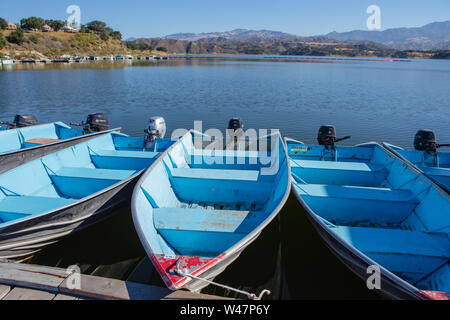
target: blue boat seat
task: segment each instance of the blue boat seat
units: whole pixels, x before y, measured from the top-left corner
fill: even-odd
[[[203,169],[181,168],[175,168],[170,170],[173,177],[178,178],[204,179],[213,180],[230,180],[253,181],[258,181],[259,171],[253,170],[231,170],[209,169]]]
[[[98,179],[113,180],[118,181],[125,180],[137,172],[134,170],[121,170],[101,169],[93,168],[71,167],[64,167],[54,173],[59,177],[76,178],[94,179]]]
[[[383,165],[374,163],[356,162],[318,161],[320,160],[304,160],[290,159],[292,172],[303,180],[308,183],[335,185],[371,186],[379,186],[386,178],[388,174],[388,170]]]
[[[91,157],[92,161],[97,168],[110,169],[118,169],[125,168],[137,170],[141,170],[145,169],[151,165],[158,156],[160,154],[156,152],[128,151],[116,150],[96,150],[91,153]]]
[[[124,170],[102,169],[93,168],[71,167],[64,167],[49,175],[59,192],[70,198],[80,199],[94,193],[106,188],[120,181],[127,179],[135,174],[136,170]]]
[[[131,158],[155,158],[160,154],[157,152],[150,152],[136,151],[114,150],[97,150],[92,153],[92,156],[110,157]]]
[[[252,231],[261,223],[261,216],[265,217],[264,213],[258,214],[258,212],[226,210],[213,210],[185,208],[160,208],[153,211],[154,224],[159,233],[164,237],[166,241],[184,255],[216,256],[227,249]]]
[[[306,185],[299,185],[302,192],[299,194],[317,197],[346,198],[347,199],[361,199],[385,201],[392,201],[407,202],[412,201],[418,204],[418,200],[415,199],[411,191],[407,190],[384,188],[367,187],[349,186],[323,185],[319,184],[310,184]]]
[[[435,270],[447,262],[450,257],[450,240],[446,234],[433,234],[406,230],[375,228],[343,227],[339,226],[331,229],[345,240],[386,268],[409,279],[417,281]]]
[[[12,221],[18,219],[28,216],[47,212],[70,204],[76,201],[72,199],[60,198],[41,197],[29,196],[9,196],[0,201],[0,219],[4,222]]]
[[[373,224],[377,226],[384,226],[388,224],[400,225],[401,222],[411,214],[419,202],[409,190],[397,190],[386,188],[376,188],[347,186],[325,185],[316,185],[312,184],[306,185],[294,183],[294,187],[313,211],[319,212],[324,219],[337,224],[346,225],[350,224],[354,226],[363,224],[368,225]]]

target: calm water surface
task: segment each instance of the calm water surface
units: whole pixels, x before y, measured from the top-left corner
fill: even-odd
[[[331,63],[192,60],[152,63],[97,63],[78,65],[17,66],[0,71],[0,119],[9,121],[16,113],[31,113],[36,115],[41,123],[59,120],[67,123],[84,120],[89,112],[107,112],[112,127],[122,127],[124,133],[142,136],[148,117],[160,114],[166,118],[169,132],[177,128],[192,128],[194,120],[203,120],[203,127],[224,129],[229,118],[239,115],[245,122],[246,128],[280,128],[283,135],[315,144],[318,127],[324,124],[335,124],[339,136],[351,135],[352,139],[345,144],[355,144],[370,141],[384,141],[410,148],[416,131],[422,128],[433,128],[442,143],[450,143],[450,104],[449,99],[450,61],[414,60],[410,62],[336,62]],[[279,217],[245,253],[216,280],[223,283],[252,291],[268,288],[272,290],[272,298],[296,299],[327,298],[377,298],[325,248],[305,217],[305,213],[292,195]],[[84,273],[126,279],[145,254],[134,231],[130,210],[126,206],[111,219],[73,235],[33,257],[30,262],[65,267],[74,264],[80,265]],[[158,275],[148,270],[135,277],[135,281],[162,285]],[[232,296],[231,293],[209,287],[204,292]]]

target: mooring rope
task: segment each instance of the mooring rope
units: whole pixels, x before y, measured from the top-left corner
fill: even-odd
[[[256,300],[258,301],[262,299],[265,294],[270,295],[271,291],[264,289],[258,297],[256,294],[251,293],[241,290],[225,285],[221,284],[202,278],[193,275],[188,273],[185,269],[180,269],[179,266],[180,259],[177,263],[176,268],[176,272],[179,276],[184,277],[188,277],[197,280],[202,281],[215,286],[231,291],[247,296],[248,299],[252,300]]]

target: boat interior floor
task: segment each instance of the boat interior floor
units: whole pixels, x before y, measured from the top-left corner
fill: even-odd
[[[368,163],[345,161],[324,161],[297,159],[293,158],[291,164],[294,188],[308,206],[333,232],[378,263],[421,289],[446,292],[450,292],[450,240],[447,231],[450,225],[449,212],[435,213],[441,215],[444,223],[437,227],[416,212],[422,198],[429,189],[418,195],[407,189],[394,188],[391,183],[394,177],[390,176],[390,171],[383,165]],[[435,201],[438,207],[440,199],[436,197]]]

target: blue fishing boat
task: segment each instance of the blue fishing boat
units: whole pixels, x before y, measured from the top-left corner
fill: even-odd
[[[254,150],[250,145],[239,148],[229,147],[216,150],[204,149],[197,133],[193,131],[187,133],[164,153],[147,171],[136,185],[132,200],[132,211],[135,227],[146,252],[167,286],[171,290],[186,289],[196,292],[206,286],[242,253],[247,246],[254,241],[269,223],[275,218],[287,199],[290,192],[290,174],[285,146],[279,133],[273,135],[266,139],[270,146],[269,151]]]
[[[426,175],[433,180],[448,192],[450,191],[450,152],[437,151],[441,148],[450,146],[449,144],[438,144],[436,140],[436,136],[433,131],[427,129],[423,130],[419,130],[416,135],[414,141],[415,150],[405,150],[399,147],[384,142],[384,146],[410,164],[415,166]]]
[[[32,115],[17,115],[13,123],[5,122],[1,122],[0,124],[6,126],[7,130],[0,130],[0,174],[20,165],[48,154],[74,145],[81,142],[89,140],[99,135],[120,129],[109,130],[109,122],[104,114],[94,114],[88,116],[87,122],[82,124],[83,129],[75,129],[61,122],[38,125],[36,117]]]
[[[159,154],[173,144],[172,140],[162,138],[159,131],[149,131],[146,137],[135,138],[116,132],[107,133],[65,149],[50,154],[0,174],[0,259],[16,259],[28,256],[45,246],[52,243],[73,232],[83,229],[112,214],[114,208],[130,199],[135,184],[146,169],[158,158]]]
[[[293,191],[306,211],[309,219],[325,243],[340,260],[359,276],[385,296],[395,299],[448,299],[450,295],[450,238],[450,196],[414,167],[404,162],[382,146],[374,142],[354,147],[337,147],[334,127],[324,127],[319,136],[319,145],[308,145],[290,139],[286,139],[292,173]]]

